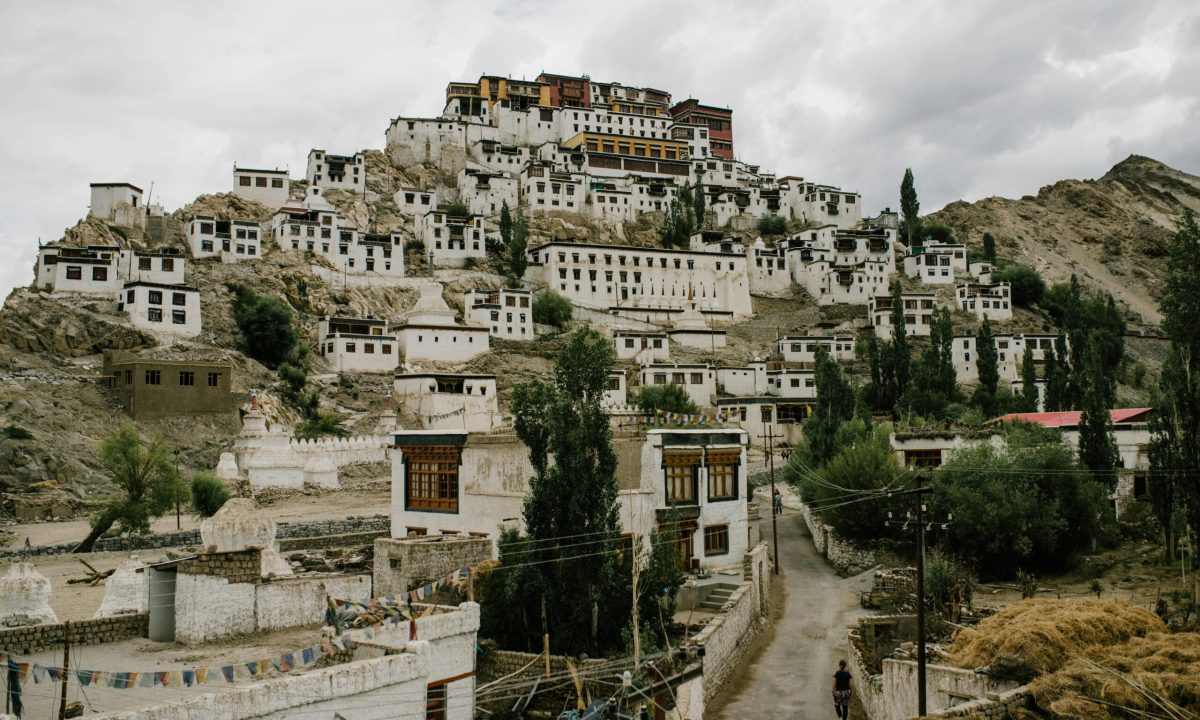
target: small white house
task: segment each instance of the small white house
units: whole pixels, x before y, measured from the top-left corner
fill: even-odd
[[[333,370],[351,372],[393,372],[399,364],[399,351],[397,337],[388,333],[387,320],[372,318],[356,318],[325,316],[320,319],[317,333],[321,356],[326,358]]]
[[[965,283],[957,285],[955,289],[956,302],[960,310],[974,315],[981,320],[985,318],[994,321],[1003,321],[1012,319],[1011,294],[1011,285],[1006,282],[988,284],[974,283]]]
[[[625,370],[614,370],[609,372],[607,389],[604,394],[603,404],[609,406],[616,406],[620,407],[628,404],[628,390],[627,375]]]
[[[116,246],[102,246],[76,247],[48,245],[40,247],[35,272],[35,288],[53,293],[66,293],[115,297],[119,294],[121,288],[118,268],[121,249]]]
[[[767,393],[778,397],[794,399],[806,399],[810,400],[816,398],[815,370],[783,367],[766,371]]]
[[[187,286],[162,284],[140,281],[124,283],[123,296],[117,310],[127,312],[132,326],[156,333],[164,333],[186,337],[195,337],[201,333],[201,306],[199,289]]]
[[[90,187],[91,193],[91,201],[89,216],[120,226],[131,227],[144,227],[148,211],[142,200],[143,192],[141,188],[128,183],[92,183]]]
[[[432,191],[425,191],[414,188],[402,188],[394,193],[393,199],[400,211],[406,214],[416,216],[423,216],[428,212],[436,208],[436,194]]]
[[[351,156],[334,155],[319,149],[312,149],[308,155],[307,162],[306,178],[313,188],[346,190],[361,194],[365,193],[366,178],[365,155],[360,151]]]
[[[936,295],[932,293],[904,293],[901,297],[904,313],[907,336],[929,336],[933,317],[936,307]],[[882,339],[891,339],[893,334],[892,321],[892,294],[880,294],[872,297],[868,303],[868,316],[877,336]]]
[[[270,170],[262,169],[240,168],[235,164],[233,170],[233,193],[241,197],[256,201],[269,208],[276,209],[287,203],[290,191],[290,181],[287,170],[274,169]]]
[[[849,362],[855,359],[855,338],[851,336],[828,336],[785,336],[776,341],[777,352],[785,362],[815,363],[817,350],[823,347],[833,359],[839,362]]]
[[[970,263],[968,267],[969,274],[976,283],[991,284],[994,270],[993,263],[986,261],[976,261]]]
[[[519,184],[517,178],[506,173],[485,171],[472,168],[466,168],[459,172],[458,181],[459,197],[467,206],[472,215],[495,216],[501,212],[503,206],[506,202],[511,211],[515,213],[519,203]]]
[[[464,300],[467,322],[473,325],[480,325],[488,328],[492,336],[512,340],[533,340],[534,336],[532,309],[532,291],[504,288],[497,290],[485,290],[475,289],[465,293]]]
[[[640,383],[642,387],[654,385],[678,385],[683,388],[694,403],[700,407],[711,407],[716,393],[716,371],[712,366],[704,364],[658,363],[650,363],[640,366]]]
[[[764,394],[768,392],[766,364],[763,360],[756,358],[745,366],[730,366],[716,368],[718,389],[726,395],[751,397]]]
[[[262,254],[262,228],[256,223],[244,220],[222,221],[210,216],[197,216],[187,223],[187,232],[189,244],[193,258],[220,257],[224,263],[259,259]]]
[[[922,246],[914,246],[907,249],[904,258],[904,270],[907,277],[918,278],[925,285],[941,285],[954,283],[957,274],[968,270],[966,246],[961,244],[941,243]]]
[[[442,210],[434,210],[426,213],[422,218],[421,231],[427,256],[431,256],[436,266],[451,267],[464,267],[470,262],[486,259],[486,246],[484,232],[483,216],[471,215],[466,217],[452,216]]]
[[[488,327],[474,324],[462,325],[457,323],[454,311],[449,308],[442,296],[442,285],[436,283],[422,286],[420,290],[421,294],[415,306],[405,316],[405,320],[394,328],[406,364],[418,361],[464,362],[488,352],[490,348]]]
[[[612,334],[616,358],[620,360],[634,360],[640,363],[665,362],[670,360],[669,340],[667,334],[661,331],[627,330],[613,330]]]
[[[185,281],[185,257],[177,250],[152,251],[130,250],[121,250],[119,273],[122,280],[129,282],[145,282],[166,285],[182,285]]]
[[[418,417],[425,429],[433,430],[454,429],[476,432],[489,432],[500,426],[502,421],[498,405],[496,378],[492,375],[441,373],[399,373],[394,376],[394,392],[401,407]]]

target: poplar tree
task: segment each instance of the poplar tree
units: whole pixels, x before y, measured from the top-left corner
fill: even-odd
[[[1022,412],[1038,412],[1038,392],[1036,370],[1032,349],[1027,342],[1024,350],[1022,360],[1022,391],[1020,399]],[[1052,350],[1047,350],[1047,354],[1052,354]]]
[[[808,445],[810,456],[817,466],[824,466],[839,450],[836,440],[836,434],[843,423],[854,417],[856,405],[854,391],[835,360],[823,346],[819,346],[815,356],[815,366],[814,379],[816,387],[816,398],[812,415],[805,421],[804,428],[805,441]]]
[[[499,222],[499,231],[503,242],[507,248],[511,240],[513,221],[510,209],[506,200],[502,204]]]
[[[912,246],[916,239],[920,245],[919,239],[921,222],[919,216],[919,210],[920,206],[915,186],[913,174],[910,167],[906,169],[900,188],[901,226],[904,233],[906,245]]]
[[[892,339],[890,347],[890,365],[894,380],[895,394],[897,398],[903,395],[907,388],[910,376],[911,359],[907,338],[907,327],[900,282],[893,283],[892,298]]]
[[[1094,479],[1103,482],[1110,492],[1116,488],[1116,470],[1120,462],[1119,454],[1111,428],[1111,419],[1103,375],[1104,369],[1097,348],[1093,345],[1086,350],[1084,357],[1084,371],[1082,377],[1082,411],[1079,428],[1078,455],[1080,464],[1093,472]]]
[[[700,230],[703,226],[705,217],[705,205],[706,201],[705,194],[705,189],[702,181],[698,180],[693,193],[693,200],[695,220],[695,227]]]
[[[996,261],[996,242],[994,236],[989,233],[985,233],[982,238],[983,244],[983,255],[986,260],[994,264]]]
[[[985,317],[979,334],[976,339],[976,364],[979,381],[975,394],[975,402],[985,414],[990,417],[997,414],[997,398],[999,378],[996,347],[989,320]]]
[[[510,221],[509,237],[506,241],[507,262],[509,273],[509,285],[513,287],[519,287],[528,264],[527,256],[529,231],[527,221],[519,211],[516,218]],[[502,211],[508,208],[505,204]]]

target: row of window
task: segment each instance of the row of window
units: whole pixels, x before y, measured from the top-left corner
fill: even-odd
[[[686,261],[686,269],[695,270],[695,258],[689,258],[683,259],[679,258],[657,257],[659,268],[668,268],[669,259],[673,268],[678,270],[683,269]],[[715,269],[720,272],[727,262],[727,269],[731,271],[737,270],[735,261],[731,260],[722,261],[718,259],[715,263]],[[550,263],[553,258],[549,252],[540,257],[535,254],[535,261]],[[587,256],[587,264],[592,265],[597,264],[598,255],[590,252]],[[642,256],[631,256],[631,265],[639,268],[642,264]],[[581,253],[570,253],[571,263],[576,264],[581,264]],[[557,262],[566,264],[568,255],[564,252],[557,252]],[[655,267],[655,258],[647,256],[645,260],[645,267],[650,268]],[[612,254],[604,254],[603,258],[605,266],[611,266],[613,258]],[[618,266],[626,266],[626,255],[617,255]],[[560,268],[560,277],[563,277],[564,270]],[[575,270],[577,279],[579,270]]]
[[[158,386],[163,384],[163,370],[153,369],[144,371],[144,384]],[[196,371],[178,371],[178,385],[188,387],[196,385]],[[207,387],[219,387],[222,373],[218,372],[207,372]],[[133,370],[124,370],[120,377],[125,385],[133,385]]]
[[[109,276],[107,267],[103,266],[93,266],[91,276],[92,281],[107,281]],[[82,280],[82,267],[75,265],[66,265],[65,277],[69,280]]]
[[[379,344],[380,350],[380,354],[387,355],[391,355],[393,351],[392,343],[385,342]],[[363,354],[375,354],[376,343],[363,342]],[[357,343],[352,341],[346,341],[344,352],[349,353],[357,353]],[[333,354],[335,351],[335,343],[329,342],[326,346],[326,354]]]
[[[150,290],[147,294],[147,303],[154,305],[159,305],[163,304],[163,292],[159,290]],[[172,305],[179,306],[186,306],[186,293],[174,292],[172,295]],[[133,304],[135,300],[135,291],[131,289],[126,291],[126,303]]]
[[[257,245],[250,244],[238,243],[236,246],[235,254],[253,256],[257,256]],[[214,243],[210,240],[201,240],[201,252],[214,252]],[[222,243],[222,250],[225,252],[231,252],[231,242],[225,239]]]
[[[152,322],[159,323],[163,322],[163,310],[159,308],[149,308],[147,311],[147,321]],[[180,325],[186,324],[187,320],[185,311],[181,310],[172,310],[171,315],[172,323]]]
[[[242,176],[238,178],[240,187],[249,187],[253,184],[254,187],[264,188],[268,186],[269,179],[271,188],[279,189],[284,187],[284,182],[282,178],[275,178],[257,177],[253,178],[246,176]]]

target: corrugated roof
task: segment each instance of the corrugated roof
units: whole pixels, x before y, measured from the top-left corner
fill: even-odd
[[[1045,427],[1061,428],[1078,426],[1081,421],[1082,411],[1068,411],[1033,413],[1011,413],[989,420],[985,424],[992,424],[1004,422],[1023,422],[1039,424]],[[1109,410],[1112,424],[1136,422],[1141,422],[1146,420],[1151,408],[1125,408]]]

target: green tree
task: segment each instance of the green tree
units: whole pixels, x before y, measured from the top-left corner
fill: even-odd
[[[568,299],[552,290],[547,289],[537,294],[534,301],[532,311],[534,322],[542,324],[552,325],[561,329],[571,320],[573,312],[571,303]]]
[[[1084,370],[1083,351],[1093,343],[1097,346],[1104,367],[1117,368],[1124,358],[1124,344],[1125,322],[1111,295],[1085,295],[1077,277],[1073,275],[1069,283],[1059,283],[1047,289],[1040,304],[1066,331],[1067,342],[1058,352],[1059,364],[1068,369],[1066,397],[1075,398],[1081,395],[1082,374]],[[1110,405],[1116,401],[1116,373],[1107,373],[1103,379],[1107,399]]]
[[[1069,377],[1070,371],[1065,336],[1060,335],[1055,342],[1055,348],[1045,350],[1045,387],[1044,409],[1048,412],[1055,412],[1071,409],[1072,402],[1069,385]]]
[[[1120,463],[1119,453],[1112,432],[1110,410],[1105,391],[1105,383],[1102,376],[1105,372],[1097,348],[1093,346],[1085,351],[1083,380],[1081,384],[1082,396],[1082,411],[1079,430],[1078,451],[1080,464],[1091,471],[1096,479],[1104,483],[1110,491],[1115,490],[1117,481],[1116,470]]]
[[[936,474],[931,505],[932,517],[954,516],[949,529],[949,543],[987,577],[1010,577],[1019,569],[1038,572],[1064,570],[1081,551],[1088,549],[1100,529],[1100,519],[1106,510],[1106,489],[1074,463],[1071,449],[1063,444],[1058,431],[1014,426],[1008,429],[1006,446],[1000,450],[987,443],[955,452]]]
[[[1011,284],[1012,301],[1014,305],[1021,307],[1030,307],[1040,302],[1045,292],[1045,285],[1039,273],[1031,267],[1020,265],[1011,265],[994,271],[992,279],[996,282],[1007,282]]]
[[[698,180],[693,193],[693,208],[695,220],[695,226],[698,230],[703,228],[705,217],[705,208],[706,204],[705,189],[702,180]]]
[[[503,201],[499,221],[499,230],[502,241],[507,248],[511,242],[512,238],[513,218],[507,200]]]
[[[996,251],[996,241],[994,237],[991,233],[984,233],[983,238],[983,254],[985,259],[989,262],[995,264],[997,260]]]
[[[470,215],[470,209],[465,203],[460,200],[457,200],[448,204],[445,211],[447,215],[454,217],[466,217]]]
[[[1038,391],[1036,371],[1032,350],[1028,342],[1025,346],[1022,358],[1022,390],[1020,398],[1020,411],[1029,413],[1038,411]],[[1047,355],[1052,354],[1052,350],[1047,350]]]
[[[976,339],[976,364],[979,382],[975,392],[974,401],[984,414],[990,417],[995,416],[998,410],[997,401],[998,385],[999,381],[998,360],[994,337],[992,333],[989,320],[985,317],[979,334]]]
[[[907,324],[903,297],[900,282],[895,281],[892,288],[892,310],[891,314],[892,332],[892,339],[890,345],[890,363],[884,367],[890,367],[890,371],[894,379],[895,394],[897,398],[903,396],[908,387],[910,376],[910,367],[911,359],[907,336]]]
[[[506,261],[508,266],[509,284],[514,287],[518,287],[528,265],[527,252],[528,248],[529,228],[526,220],[522,213],[518,211],[516,219],[512,220],[509,236],[506,240]],[[506,204],[503,209],[507,208]]]
[[[854,390],[836,362],[823,346],[819,346],[815,358],[814,380],[816,388],[816,397],[812,414],[804,423],[804,438],[814,465],[823,466],[837,452],[836,433],[842,424],[854,417],[856,404]]]
[[[647,385],[642,387],[637,398],[638,406],[643,413],[649,415],[659,411],[693,414],[698,412],[698,408],[689,396],[683,386],[675,384],[665,385]]]
[[[210,473],[196,473],[191,479],[191,490],[192,506],[194,514],[201,518],[211,517],[230,499],[231,494],[222,481]]]
[[[490,597],[484,608],[484,629],[501,633],[511,646],[540,647],[542,634],[549,633],[559,653],[599,655],[620,643],[620,626],[611,622],[597,622],[603,603],[619,601],[622,589],[628,598],[631,579],[620,574],[616,555],[619,533],[617,465],[607,413],[601,404],[614,354],[609,340],[586,327],[575,332],[557,358],[552,386],[536,381],[521,384],[514,393],[515,431],[528,448],[535,473],[524,501],[523,516],[528,539],[500,543],[500,574],[507,575],[499,597]],[[602,610],[610,618],[616,613],[606,605]]]
[[[953,244],[957,242],[954,234],[952,228],[944,224],[935,222],[931,222],[922,224],[920,229],[923,245],[927,241],[931,244]]]
[[[930,330],[930,344],[926,347],[914,372],[914,379],[901,403],[912,412],[925,417],[943,417],[949,404],[957,400],[956,373],[953,362],[953,326],[949,308],[943,308],[934,314]]]
[[[181,482],[175,457],[160,435],[144,440],[131,424],[126,424],[102,441],[100,447],[100,463],[120,492],[103,506],[93,518],[91,531],[74,552],[90,552],[96,541],[117,523],[125,533],[142,534],[149,532],[151,520],[175,507],[187,497],[187,486]]]
[[[919,210],[920,206],[915,186],[913,174],[910,168],[906,168],[902,181],[900,191],[901,219],[901,231],[905,239],[905,244],[911,246],[915,243],[921,245],[921,222],[919,216]]]
[[[787,222],[783,217],[773,214],[763,215],[758,221],[756,226],[758,233],[764,236],[774,236],[786,234],[787,229]]]
[[[294,324],[292,310],[280,299],[259,296],[251,290],[242,286],[234,285],[233,317],[241,335],[246,353],[269,367],[275,367],[284,361],[294,358],[297,352],[298,334]]]
[[[1200,536],[1200,474],[1196,470],[1200,465],[1200,331],[1200,285],[1196,281],[1200,268],[1200,232],[1193,214],[1188,210],[1180,219],[1177,231],[1171,243],[1163,294],[1160,300],[1164,329],[1171,339],[1171,345],[1154,398],[1155,415],[1150,453],[1154,481],[1149,487],[1156,513],[1162,522],[1172,502],[1178,505],[1194,537]],[[1200,578],[1193,587],[1193,598],[1200,596]],[[1193,552],[1193,568],[1200,567]],[[1163,527],[1170,527],[1169,517]]]

